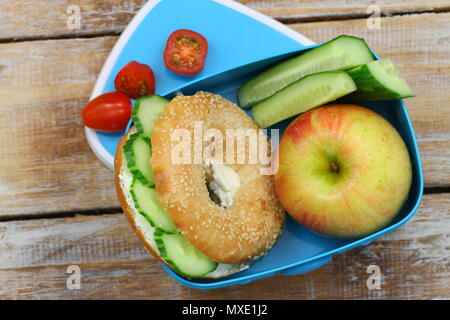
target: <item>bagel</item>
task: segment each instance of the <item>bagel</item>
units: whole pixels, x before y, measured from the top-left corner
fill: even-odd
[[[240,271],[248,267],[252,261],[265,254],[273,245],[279,237],[285,220],[285,213],[276,195],[272,175],[263,175],[261,169],[265,166],[259,162],[250,162],[249,141],[228,148],[227,132],[231,129],[252,130],[258,133],[258,127],[239,107],[218,95],[198,91],[194,96],[178,96],[168,103],[162,115],[158,118],[151,137],[152,155],[150,160],[157,194],[161,203],[180,234],[197,250],[217,264],[217,269],[202,277],[207,278],[220,278]],[[162,257],[154,238],[154,229],[139,213],[134,205],[130,190],[132,176],[125,165],[123,146],[135,131],[134,127],[121,139],[116,153],[115,164],[116,190],[124,211],[133,229],[150,253],[174,270],[173,265]],[[189,162],[178,163],[172,158],[179,142],[173,139],[176,130],[184,130],[190,137],[195,136],[196,124],[202,124],[203,131],[211,129],[220,135],[213,140],[201,139],[199,146],[194,139],[189,139],[188,149],[193,157],[198,148],[202,150],[199,158]],[[213,146],[222,145],[223,154],[204,152]],[[270,144],[266,136],[260,141],[270,155]],[[238,160],[244,155],[245,162]]]

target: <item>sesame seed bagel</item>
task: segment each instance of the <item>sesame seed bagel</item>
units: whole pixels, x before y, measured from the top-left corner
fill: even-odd
[[[231,129],[251,130],[258,136],[259,132],[257,125],[239,107],[218,95],[203,92],[199,92],[192,96],[180,96],[175,98],[167,105],[164,113],[157,121],[151,140],[153,154],[151,160],[156,188],[162,204],[179,230],[196,249],[218,263],[234,264],[253,260],[267,252],[280,236],[285,217],[284,211],[279,202],[274,189],[273,176],[262,174],[263,163],[251,161],[250,144],[245,135],[237,134],[236,139],[245,139],[240,145],[238,140],[228,140],[227,132]],[[215,161],[221,160],[238,175],[239,184],[227,206],[213,200],[207,182],[211,177],[209,156]],[[192,138],[182,140],[187,144],[183,156],[190,153],[189,162],[183,162],[173,156],[179,156],[180,139],[173,139],[181,132]],[[270,154],[270,143],[265,135],[258,142],[258,148],[265,146],[266,153]],[[204,135],[197,140],[199,129],[203,133],[215,133],[215,139],[206,139]],[[212,145],[216,147],[215,152],[206,152]],[[224,150],[220,154],[217,150]]]

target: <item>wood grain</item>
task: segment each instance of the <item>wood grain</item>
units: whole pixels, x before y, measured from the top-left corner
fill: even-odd
[[[0,215],[6,217],[24,214],[31,215],[38,213],[87,210],[120,206],[115,196],[112,172],[102,165],[91,151],[87,143],[80,114],[82,107],[87,101],[98,73],[116,38],[103,37],[99,38],[17,43],[0,45],[0,119]]]
[[[79,0],[75,2],[66,0],[41,1],[35,0],[23,0],[20,5],[12,1],[0,0],[0,18],[2,29],[0,33],[0,40],[41,39],[58,37],[115,34],[120,33],[146,1],[142,0]],[[362,17],[370,15],[372,11],[367,11],[368,6],[375,4],[380,7],[381,14],[385,15],[412,12],[442,11],[450,8],[450,1],[434,0],[408,0],[404,1],[396,0],[359,0],[355,1],[339,0],[324,0],[320,1],[312,0],[295,1],[279,0],[239,0],[242,4],[282,21],[336,19],[346,17]],[[78,5],[81,13],[81,24],[80,29],[68,29],[67,22],[71,15],[66,12],[69,5]]]
[[[333,262],[308,274],[288,277],[280,276],[258,280],[247,285],[202,291],[187,288],[177,283],[165,273],[156,260],[148,255],[138,241],[122,214],[22,221],[0,222],[0,299],[297,299],[421,299],[450,298],[450,237],[448,233],[450,226],[450,194],[426,195],[419,210],[406,225],[371,244],[334,257]],[[382,275],[381,290],[368,290],[366,284],[368,276],[367,269],[368,265],[379,265]],[[78,265],[81,270],[81,290],[66,289],[67,270],[68,265]]]
[[[75,1],[63,0],[42,1],[34,0],[27,0],[21,1],[21,5],[7,0],[0,0],[0,18],[2,29],[0,35],[0,39],[8,40],[31,39],[35,38],[40,39],[59,37],[68,35],[73,36],[114,33],[120,33],[146,1],[144,0],[102,0],[98,1],[92,0],[79,0]],[[71,5],[75,5],[79,7],[81,20],[80,29],[73,29],[68,27],[68,21],[74,13],[67,8]]]
[[[434,0],[422,1],[424,0],[408,0],[404,1],[386,0],[358,0],[354,1],[340,0],[327,0],[323,1],[305,0],[300,1],[278,0],[240,0],[241,3],[252,8],[282,21],[290,21],[294,20],[309,21],[317,21],[329,19],[341,19],[345,17],[363,17],[370,16],[374,12],[368,8],[374,6],[379,7],[381,15],[404,14],[404,13],[419,12],[440,11],[445,10],[450,7],[450,1]]]
[[[87,101],[99,70],[117,37],[97,37],[99,38],[38,41],[0,44],[0,142],[0,219],[15,216],[43,214],[58,214],[62,212],[111,208],[119,207],[114,191],[112,175],[95,157],[87,145],[79,113]],[[448,27],[450,23],[450,14],[423,14],[389,18],[382,18],[382,29],[370,30],[364,27],[364,20],[307,23],[291,25],[297,30],[318,41],[324,41],[344,32],[365,37],[371,46],[383,57],[391,57],[416,91],[417,97],[406,101],[419,140],[425,176],[426,186],[450,186],[450,113],[446,111],[450,101],[450,45]]]

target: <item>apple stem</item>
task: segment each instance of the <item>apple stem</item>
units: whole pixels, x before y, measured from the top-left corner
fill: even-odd
[[[339,167],[337,163],[333,161],[332,161],[330,165],[331,169],[332,172],[337,173],[339,171]]]

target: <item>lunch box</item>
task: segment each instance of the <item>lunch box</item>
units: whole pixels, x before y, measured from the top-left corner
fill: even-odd
[[[216,93],[237,104],[236,90],[248,79],[278,62],[319,45],[280,23],[233,1],[227,0],[200,0],[194,1],[172,0],[151,0],[146,3],[129,24],[115,45],[104,65],[98,78],[92,94],[91,99],[105,92],[114,91],[114,79],[119,70],[131,60],[150,65],[156,76],[156,94],[170,98],[179,93],[192,94],[199,90]],[[248,269],[224,278],[213,280],[186,279],[162,264],[168,274],[181,284],[198,289],[210,289],[234,285],[245,284],[255,280],[277,274],[286,275],[296,275],[306,273],[318,268],[331,261],[335,255],[363,245],[367,245],[377,238],[398,228],[410,219],[417,210],[422,197],[423,187],[423,178],[419,152],[414,131],[403,100],[366,102],[360,104],[377,112],[387,119],[398,131],[406,143],[411,158],[413,171],[413,182],[408,198],[399,214],[388,226],[373,234],[357,240],[345,240],[326,237],[308,230],[288,217],[281,237],[268,254],[252,263]],[[173,31],[182,28],[196,31],[208,38],[209,48],[205,68],[193,78],[174,74],[165,67],[162,56],[166,40]],[[109,133],[98,132],[85,127],[87,139],[93,151],[106,166],[113,168],[114,155],[119,139],[127,132]],[[270,128],[280,128],[280,136],[292,119],[288,119]]]

